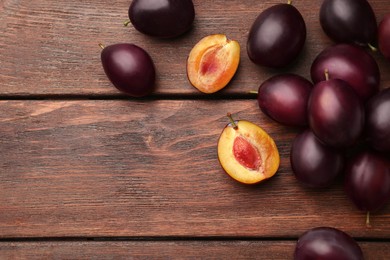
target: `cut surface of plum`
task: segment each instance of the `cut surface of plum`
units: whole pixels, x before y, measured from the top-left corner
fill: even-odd
[[[228,124],[224,129],[218,141],[218,158],[223,169],[234,179],[245,184],[255,184],[271,177],[276,173],[279,167],[280,161],[279,153],[276,145],[273,139],[260,127],[248,121],[241,120],[236,122],[233,124]]]
[[[210,94],[218,91],[225,87],[231,80],[235,74],[238,68],[240,60],[240,46],[238,42],[233,40],[229,40],[225,35],[219,34],[206,36],[202,39],[194,46],[189,55],[187,62],[187,75],[191,84],[201,92]]]

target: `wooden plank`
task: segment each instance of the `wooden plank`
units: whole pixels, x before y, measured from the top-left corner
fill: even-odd
[[[295,242],[289,241],[170,241],[136,241],[128,242],[124,241],[106,242],[12,242],[0,243],[0,257],[7,259],[106,259],[214,259],[272,259],[279,260],[292,259],[295,247]],[[366,260],[387,260],[390,253],[390,244],[382,242],[359,242]]]
[[[0,92],[0,96],[31,95],[115,95],[119,94],[111,85],[104,74],[100,62],[100,49],[97,43],[112,44],[122,42],[131,42],[139,45],[147,50],[155,61],[158,74],[156,94],[200,94],[188,83],[185,66],[188,53],[197,41],[209,34],[222,33],[233,39],[238,40],[242,48],[240,68],[230,85],[219,94],[246,93],[251,90],[257,89],[260,83],[272,75],[286,71],[296,73],[309,78],[310,64],[318,53],[331,43],[320,28],[318,14],[321,1],[294,1],[294,5],[300,10],[306,21],[308,34],[305,48],[299,59],[290,67],[283,70],[270,70],[252,64],[246,54],[246,41],[249,29],[256,16],[264,9],[281,2],[280,0],[257,1],[253,0],[228,0],[194,0],[196,11],[196,19],[192,31],[180,38],[172,40],[159,40],[142,35],[131,26],[125,29],[122,24],[127,18],[127,12],[130,1],[113,1],[99,0],[95,1],[61,0],[40,1],[14,0],[2,0],[0,4]],[[374,55],[380,65],[382,73],[382,86],[390,86],[390,64],[377,53]],[[370,0],[379,20],[390,11],[390,2],[386,0]]]
[[[340,182],[325,190],[310,190],[299,185],[292,174],[289,163],[290,145],[298,130],[281,126],[273,122],[260,112],[255,100],[197,100],[146,101],[132,102],[123,100],[105,101],[0,101],[0,142],[1,146],[0,177],[0,238],[35,237],[87,237],[116,236],[139,237],[149,236],[254,237],[296,237],[307,229],[317,226],[331,226],[345,230],[355,237],[366,238],[390,238],[390,206],[372,215],[372,229],[364,226],[364,214],[356,210],[345,195]],[[276,141],[282,157],[279,172],[270,180],[257,186],[245,186],[235,182],[226,175],[218,163],[216,148],[218,137],[228,120],[225,116],[228,111],[234,113],[235,118],[250,120],[262,126]]]

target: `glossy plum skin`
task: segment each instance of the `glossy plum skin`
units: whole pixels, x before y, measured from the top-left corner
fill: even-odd
[[[315,85],[310,96],[308,106],[308,115],[310,128],[321,141],[327,145],[338,148],[345,148],[354,144],[362,134],[364,127],[364,107],[356,94],[350,86],[345,81],[337,79],[332,79],[320,82]]]
[[[390,151],[390,87],[381,91],[369,100],[366,106],[366,134],[371,147],[379,151]]]
[[[314,84],[321,81],[325,80],[325,75],[324,71],[328,70],[329,74],[329,78],[337,78],[346,81],[357,93],[363,102],[365,101],[379,91],[380,77],[380,73],[378,65],[373,57],[361,47],[349,44],[336,44],[325,49],[316,57],[311,66],[311,77]]]
[[[364,0],[324,0],[320,9],[320,23],[325,33],[336,42],[341,43],[352,43],[360,45],[375,44],[377,39],[377,24],[374,12],[368,1]]]
[[[290,160],[292,169],[296,179],[308,187],[317,188],[322,188],[329,187],[334,181],[338,175],[342,172],[344,163],[344,157],[342,153],[321,143],[313,133],[309,130],[305,130],[294,139],[290,154]]]
[[[195,9],[192,0],[133,0],[129,8],[128,13],[131,22],[138,31],[147,35],[160,38],[173,38],[181,35],[188,31],[192,26],[195,16]]]
[[[348,234],[338,229],[330,227],[317,227],[307,231],[299,238],[295,248],[294,256],[294,260],[310,260],[314,259],[329,260],[363,260],[364,258],[363,253],[358,243]]]
[[[109,79],[116,88],[130,96],[135,97],[142,97],[150,94],[154,90],[155,84],[155,67],[152,59],[148,53],[143,49],[133,44],[122,43],[120,44],[116,44],[104,47],[101,53],[101,59],[104,71]]]
[[[298,75],[292,74],[279,74],[268,79],[260,85],[258,93],[258,100],[259,108],[267,115],[274,120],[282,124],[292,126],[305,126],[308,124],[307,115],[307,104],[313,84],[306,79]]]
[[[380,23],[378,29],[378,45],[381,52],[389,61],[390,59],[390,13],[386,15],[385,16]]]
[[[247,53],[252,62],[259,65],[274,68],[284,67],[291,63],[299,54],[302,50],[306,39],[306,27],[304,19],[298,10],[292,4],[277,4],[263,11],[254,22],[251,28],[247,42]]]
[[[363,151],[354,157],[348,162],[345,177],[345,187],[346,193],[359,210],[366,211],[374,211],[379,209],[390,199],[390,163],[383,157],[375,153],[368,151]]]

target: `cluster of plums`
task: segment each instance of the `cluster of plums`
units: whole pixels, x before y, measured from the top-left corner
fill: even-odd
[[[330,186],[338,175],[345,172],[345,191],[359,209],[368,212],[381,208],[390,197],[390,163],[386,157],[390,152],[390,88],[380,90],[380,72],[376,62],[369,52],[377,44],[382,54],[390,60],[390,14],[385,16],[378,27],[374,12],[367,0],[324,0],[319,11],[320,23],[325,33],[337,43],[320,52],[311,65],[311,81],[294,74],[280,74],[263,81],[258,92],[258,104],[262,111],[277,122],[290,126],[305,127],[304,131],[297,136],[292,145],[290,158],[292,169],[297,179],[310,187],[321,188]],[[247,41],[247,53],[250,60],[259,65],[274,68],[281,68],[291,64],[300,55],[306,40],[306,27],[304,19],[298,10],[290,2],[276,5],[261,12],[251,27]],[[237,161],[246,171],[232,173],[249,184],[257,180],[257,172],[269,166],[269,177],[275,173],[279,164],[279,156],[272,139],[260,129],[255,129],[248,121],[237,122],[233,122],[222,132],[234,143],[224,142],[218,156],[225,160],[228,169],[232,161]],[[155,85],[155,67],[153,61],[146,51],[137,45],[123,43],[102,47],[101,58],[105,73],[116,88],[133,97],[142,97],[151,93]],[[137,30],[152,37],[171,38],[184,34],[191,28],[195,15],[194,5],[191,0],[133,0],[128,11],[130,21]],[[192,84],[204,93],[211,93],[224,87],[234,74],[239,61],[239,45],[222,35],[214,35],[196,45],[188,60],[196,63],[201,58],[207,62],[198,66],[204,78],[194,76],[202,82],[195,82],[189,77]],[[295,250],[295,259],[363,259],[362,252],[354,240],[342,231],[333,228],[323,227],[308,231],[300,237]],[[229,57],[229,75],[224,71],[219,75],[213,75],[221,71],[217,64],[224,57]],[[259,147],[253,145],[251,140],[246,140],[242,136],[258,136]],[[260,161],[273,151],[270,162]],[[220,46],[231,45],[222,53]],[[210,86],[201,85],[213,81]],[[270,148],[262,149],[266,144]],[[187,66],[187,73],[192,72]]]
[[[390,92],[390,88],[380,89],[380,71],[377,63],[370,53],[377,43],[381,53],[390,61],[390,13],[377,25],[376,17],[368,1],[364,0],[324,0],[320,9],[320,23],[323,31],[336,43],[320,52],[312,63],[310,72],[312,82],[299,75],[284,73],[269,78],[260,85],[258,92],[258,103],[261,110],[272,119],[284,125],[304,128],[303,132],[297,135],[292,145],[290,157],[291,167],[296,178],[306,186],[314,188],[326,188],[333,184],[338,176],[344,173],[344,186],[347,195],[358,208],[367,213],[367,224],[369,224],[369,212],[381,209],[390,198]],[[248,54],[252,61],[260,65],[275,68],[284,67],[292,63],[302,50],[306,35],[305,23],[299,12],[289,3],[274,6],[266,10],[258,16],[251,30],[248,41]],[[305,233],[297,242],[294,259],[363,259],[362,253],[355,241],[342,231],[332,228],[316,228]]]
[[[390,60],[390,14],[384,17],[378,27],[375,15],[369,3],[365,0],[324,0],[320,9],[320,24],[324,31],[335,43],[318,54],[311,66],[311,82],[299,75],[291,74],[279,74],[268,79],[260,85],[258,93],[258,103],[261,110],[270,117],[281,124],[305,128],[295,139],[292,145],[290,157],[291,166],[296,178],[308,187],[322,188],[331,186],[337,177],[344,173],[344,183],[346,194],[359,209],[368,213],[382,207],[390,199],[390,165],[388,155],[390,151],[390,87],[380,91],[380,72],[376,62],[369,52],[374,49],[373,44],[378,43],[380,52]],[[264,66],[275,67],[289,65],[301,51],[306,32],[300,14],[291,6],[288,15],[296,19],[276,16],[267,18],[269,10],[276,10],[285,13],[286,5],[277,5],[263,12],[255,22],[255,33],[251,32],[248,43],[250,55],[259,56],[250,59]],[[332,228],[316,228],[305,233],[298,241],[294,259],[312,259],[320,256],[329,259],[363,259],[362,253],[355,241],[342,231]],[[252,51],[270,32],[261,27],[271,23],[263,19],[277,19],[281,24],[290,23],[288,41],[282,37],[274,37],[276,45],[265,46],[273,53],[279,50],[285,51],[291,42],[296,43],[288,55],[277,56],[277,63],[272,63],[266,52],[261,53],[262,59],[259,51]],[[329,250],[324,251],[324,244]]]
[[[337,43],[321,51],[311,65],[311,78],[314,84],[299,75],[289,74],[280,74],[272,77],[261,84],[258,93],[258,103],[262,111],[276,121],[286,125],[303,127],[308,126],[293,142],[290,157],[292,169],[297,179],[308,186],[318,188],[328,187],[335,181],[336,177],[345,172],[345,191],[359,209],[367,212],[379,209],[390,197],[390,163],[385,156],[390,150],[390,87],[380,91],[380,73],[378,65],[366,47],[378,41],[380,50],[385,53],[390,51],[390,14],[380,23],[378,31],[375,15],[369,3],[365,0],[324,0],[320,10],[320,23],[325,33]],[[294,33],[302,38],[306,33]],[[294,31],[301,26],[292,26]],[[357,145],[366,149],[356,149]]]
[[[146,96],[153,92],[155,85],[155,66],[153,61],[149,54],[141,47],[135,44],[121,43],[112,45],[105,47],[102,45],[101,59],[104,71],[109,79],[116,88],[126,94],[133,97],[141,97]],[[165,38],[173,38],[182,35],[190,29],[194,20],[195,14],[194,6],[192,0],[164,0],[160,1],[150,0],[133,0],[130,5],[128,12],[130,21],[135,28],[142,33],[152,37]]]

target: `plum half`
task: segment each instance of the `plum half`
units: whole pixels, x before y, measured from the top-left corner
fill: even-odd
[[[274,141],[262,128],[251,122],[243,120],[235,121],[232,118],[230,114],[227,114],[231,121],[224,129],[219,137],[218,146],[218,156],[220,164],[227,174],[237,181],[246,184],[256,184],[275,175],[279,167],[280,161],[279,151]]]
[[[216,34],[214,35],[210,35],[203,38],[192,48],[187,61],[187,75],[191,84],[201,92],[209,94],[216,92],[227,86],[235,74],[238,68],[240,60],[240,46],[238,42],[227,38],[226,35],[220,34]]]

